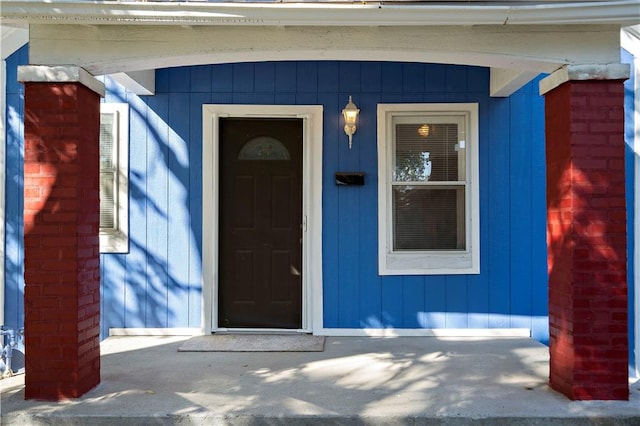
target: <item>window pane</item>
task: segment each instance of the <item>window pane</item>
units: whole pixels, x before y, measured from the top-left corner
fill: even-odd
[[[394,250],[465,250],[465,191],[464,186],[445,187],[421,186],[393,186]]]
[[[115,113],[101,113],[100,132],[100,165],[101,169],[109,169],[113,167],[114,159],[113,160],[114,150],[114,130]]]
[[[430,122],[427,116],[420,122],[418,118],[412,119],[413,123],[395,123],[395,156],[394,181],[460,181],[465,180],[464,162],[464,149],[459,148],[465,145],[459,143],[459,127],[457,123],[438,123]]]
[[[114,190],[115,188],[115,172],[101,172],[100,177],[100,228],[105,229],[115,229],[115,220],[116,214],[115,210],[116,206]]]
[[[238,160],[290,160],[290,155],[286,147],[278,140],[274,138],[266,136],[261,136],[250,140],[242,147],[238,156]]]

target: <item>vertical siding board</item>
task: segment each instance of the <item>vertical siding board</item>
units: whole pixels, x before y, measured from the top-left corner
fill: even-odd
[[[171,93],[169,97],[168,123],[169,127],[167,157],[169,174],[168,178],[167,199],[170,200],[167,207],[168,235],[168,252],[167,256],[168,270],[168,327],[187,327],[189,323],[189,308],[185,309],[189,302],[188,292],[189,286],[189,267],[190,261],[189,240],[190,230],[189,197],[190,192],[189,169],[190,165],[189,150],[187,143],[189,139],[189,116],[183,112],[189,111],[190,93]]]
[[[548,284],[546,238],[546,195],[545,191],[546,171],[544,107],[544,98],[537,94],[538,83],[542,76],[529,83],[533,95],[530,100],[534,116],[532,122],[532,133],[536,136],[531,142],[531,168],[533,187],[531,196],[534,213],[531,220],[531,226],[533,239],[531,248],[532,258],[532,283],[533,287],[532,314],[532,338],[548,343]]]
[[[420,103],[424,102],[424,97],[423,93],[417,92],[413,93],[404,93],[401,95],[401,99],[403,103]]]
[[[423,93],[425,88],[425,65],[421,63],[407,63],[403,64],[402,79],[402,91],[405,93],[417,94],[418,93]]]
[[[6,172],[5,179],[5,301],[5,325],[13,327],[21,327],[24,323],[24,256],[23,243],[24,239],[23,200],[24,182],[23,178],[24,166],[24,105],[22,92],[6,93],[6,119],[7,129],[5,151]],[[21,56],[14,53],[10,59],[15,60]],[[7,62],[7,70],[10,68]],[[6,82],[9,83],[9,75]]]
[[[455,65],[447,67],[445,83],[446,91],[448,93],[466,93],[468,83],[467,79],[468,73],[468,67],[464,66]]]
[[[318,62],[308,61],[310,62],[298,62],[296,70],[297,93],[317,93],[318,89]]]
[[[225,93],[220,93],[212,92],[212,96],[211,101],[212,103],[223,104],[229,104],[233,103],[233,93],[229,92]]]
[[[200,66],[196,66],[190,67],[190,81],[191,93],[207,93],[211,92],[212,88],[212,70],[210,66],[206,65],[202,65]]]
[[[169,92],[174,93],[181,93],[188,92],[191,88],[191,67],[179,67],[175,68],[169,68]],[[162,93],[161,91],[156,93]]]
[[[382,62],[382,80],[383,84],[382,91],[385,94],[401,94],[403,91],[403,64],[398,63]]]
[[[317,93],[313,92],[309,93],[298,93],[296,96],[295,100],[295,104],[300,105],[314,105],[318,103],[317,98]]]
[[[467,68],[467,93],[482,94],[486,93],[489,86],[489,68],[484,68],[477,67],[475,68]]]
[[[359,237],[360,219],[362,212],[359,200],[361,188],[356,186],[337,187],[334,181],[332,185],[337,189],[338,203],[340,207],[338,218],[338,262],[339,285],[340,327],[360,327],[360,289],[359,278],[360,274],[359,255]],[[340,63],[340,92],[339,99],[342,103],[338,110],[327,116],[328,124],[338,128],[339,137],[337,141],[338,151],[337,171],[360,171],[359,156],[361,134],[356,132],[353,137],[353,146],[349,150],[348,139],[342,129],[341,110],[347,102],[349,95],[353,95],[355,102],[359,102],[360,72],[360,64],[356,62]]]
[[[360,210],[361,214],[360,219],[358,260],[360,267],[359,285],[360,289],[360,313],[362,322],[369,324],[373,321],[379,321],[381,310],[380,277],[378,273],[378,238],[377,234],[378,220],[377,190],[378,190],[376,133],[376,106],[379,102],[379,93],[360,93],[359,100],[363,106],[359,128],[360,136],[358,150],[360,162],[360,170],[365,172],[365,185],[358,188]],[[364,70],[360,75],[365,75]]]
[[[360,89],[362,93],[367,93],[380,94],[382,83],[382,67],[380,62],[362,62],[360,70]]]
[[[4,273],[5,296],[4,305],[4,326],[18,328],[24,326],[24,252],[23,248],[24,232],[23,208],[24,170],[24,87],[17,79],[17,66],[28,63],[28,46],[26,45],[19,49],[6,59],[5,90],[5,172],[5,214],[3,218],[5,227],[4,254]]]
[[[489,328],[489,263],[487,254],[489,229],[489,188],[488,184],[489,164],[489,139],[487,133],[489,122],[487,103],[489,97],[484,97],[480,99],[479,112],[479,127],[480,131],[478,151],[479,159],[479,174],[480,232],[480,274],[468,276],[468,290],[469,300],[468,304],[469,314],[469,328]]]
[[[233,73],[233,84],[232,89],[234,93],[249,93],[254,91],[254,63],[238,63],[232,65]]]
[[[126,327],[145,327],[146,292],[147,278],[146,270],[147,254],[146,248],[147,240],[147,182],[146,175],[147,153],[147,129],[146,125],[147,113],[147,107],[143,100],[133,94],[129,99],[130,108],[129,169],[129,243],[130,251],[127,257],[126,268],[124,321]]]
[[[318,92],[327,94],[336,93],[340,90],[340,72],[338,62],[332,61],[323,61],[318,63]]]
[[[295,94],[297,85],[296,62],[276,62],[276,83],[275,87],[277,92],[281,94]]]
[[[624,49],[621,49],[621,63],[630,63],[630,78],[624,82],[625,92],[624,104],[625,108],[625,163],[627,226],[627,266],[628,300],[629,367],[632,372],[638,364],[637,360],[640,353],[636,353],[636,339],[640,336],[636,335],[635,323],[638,319],[635,305],[637,285],[634,281],[635,271],[634,255],[636,250],[635,243],[635,228],[637,224],[635,218],[635,161],[634,134],[637,124],[635,119],[637,112],[634,106],[638,93],[633,91],[636,84],[637,71],[636,67],[637,63],[632,55]]]
[[[128,95],[131,106],[130,145],[130,254],[102,256],[102,336],[107,336],[109,327],[199,327],[201,319],[202,219],[202,103],[315,104],[324,105],[323,176],[323,279],[324,327],[382,327],[437,328],[532,327],[534,337],[543,340],[546,335],[546,260],[544,194],[543,100],[535,93],[536,80],[509,99],[488,99],[488,69],[449,65],[377,62],[274,62],[183,67],[156,71],[156,96],[139,98],[107,79],[108,100],[121,102]],[[377,193],[376,104],[402,102],[467,102],[480,101],[480,124],[481,274],[470,276],[379,276],[377,269]],[[18,181],[10,187],[11,176],[22,177],[21,134],[7,137],[7,298],[7,315],[22,322],[22,189]],[[342,128],[341,111],[351,94],[362,113],[351,151]],[[365,171],[367,183],[362,187],[336,188],[333,174],[338,171]],[[21,108],[21,92],[8,93],[7,106]]]
[[[464,275],[453,275],[446,278],[447,285],[446,304],[446,309],[445,320],[447,328],[468,328],[468,308],[467,277]]]
[[[155,91],[158,93],[165,93],[169,91],[170,72],[170,68],[166,69],[156,70],[155,81]]]
[[[232,104],[253,104],[258,103],[268,104],[272,103],[274,99],[273,95],[268,93],[264,93],[256,94],[252,92],[250,93],[242,93],[234,92],[232,95]]]
[[[168,199],[167,193],[168,181],[168,135],[169,131],[166,120],[168,115],[168,106],[169,98],[168,94],[157,94],[147,99],[148,109],[147,160],[146,176],[147,186],[147,242],[146,246],[147,258],[146,272],[147,280],[145,311],[145,323],[147,327],[166,327],[168,323],[168,273],[167,269],[168,243],[168,229],[167,225]]]
[[[425,92],[430,93],[442,93],[446,91],[446,74],[447,66],[439,64],[429,64],[425,70],[425,79],[424,88]]]
[[[263,63],[255,63],[254,84],[254,89],[256,93],[269,93],[273,94],[275,91],[275,77],[276,67],[274,62],[267,62]]]
[[[339,290],[338,302],[340,307],[339,327],[360,327],[360,300],[359,283],[360,267],[358,263],[359,257],[359,244],[357,231],[360,227],[360,211],[358,200],[357,187],[339,187],[338,192],[338,202],[340,207],[338,219],[338,258]]]
[[[108,337],[108,327],[105,312],[105,292],[107,291],[104,284],[105,282],[104,254],[100,254],[100,287],[99,291],[100,303],[100,339],[101,341],[107,337]],[[123,306],[124,309],[124,303]]]
[[[424,328],[446,328],[446,320],[447,286],[446,276],[439,275],[425,277],[425,312],[423,320],[421,322]]]
[[[338,142],[344,143],[342,130],[338,128],[335,123],[330,121],[328,117],[335,117],[339,110],[337,93],[326,90],[320,85],[318,97],[318,102],[324,106],[323,137],[323,192],[322,196],[323,214],[322,240],[323,272],[323,304],[324,326],[330,328],[339,326],[339,277],[337,267],[339,263],[339,252],[338,225],[341,211],[338,199],[338,193],[335,183],[334,174],[338,166]],[[327,87],[333,87],[333,81],[326,80]],[[326,68],[329,73],[332,67],[325,67],[321,64],[320,68]]]
[[[23,85],[17,80],[17,68],[18,66],[27,64],[29,62],[23,60],[23,52],[27,51],[27,46],[24,46],[6,59],[5,86],[6,95],[7,95],[5,107],[8,111],[9,107],[17,108],[17,105],[10,104],[7,96],[11,94],[15,95],[23,93]],[[8,115],[6,115],[7,119]]]
[[[361,64],[358,62],[339,62],[339,91],[346,94],[344,101],[345,106],[349,95],[356,95],[360,90],[360,84]]]
[[[276,93],[274,99],[274,104],[281,105],[292,105],[296,103],[296,94],[294,93]]]
[[[531,149],[531,112],[529,103],[523,93],[517,93],[511,96],[510,109],[510,130],[511,134],[520,136],[511,140],[510,147],[510,193],[511,207],[509,220],[510,226],[510,237],[509,241],[511,258],[511,267],[509,281],[511,285],[511,319],[510,326],[516,328],[531,328],[531,309],[532,297],[531,243],[532,237],[531,232],[532,208],[530,194],[532,193],[531,168],[522,166],[530,163]]]
[[[385,328],[401,328],[403,323],[404,316],[403,307],[404,295],[403,280],[403,276],[386,276],[382,278],[382,287],[381,298],[382,306],[381,323],[380,327]]]
[[[212,78],[212,92],[217,93],[231,93],[233,85],[233,71],[232,67],[224,64],[220,65],[212,65],[212,70],[211,74]]]
[[[202,197],[203,191],[202,184],[202,132],[203,126],[202,105],[211,103],[211,94],[191,94],[190,98],[189,113],[190,124],[189,133],[189,214],[190,225],[189,244],[188,309],[188,327],[201,327],[202,315],[202,221]]]
[[[424,276],[405,276],[402,283],[403,308],[402,328],[420,328],[421,324],[420,321],[425,312],[425,295]]]
[[[113,103],[119,103],[126,102],[127,92],[125,88],[114,80],[108,76],[102,76],[98,78],[105,86],[105,93],[104,102]]]
[[[509,111],[509,99],[491,99],[489,103],[490,115],[488,130],[489,138],[489,174],[488,178],[489,192],[489,209],[487,217],[489,224],[489,237],[485,255],[489,257],[489,279],[490,287],[489,291],[490,309],[489,326],[496,328],[509,328],[510,301],[509,272],[510,259],[509,246],[509,216],[510,212],[509,175],[509,129],[505,127],[504,122],[508,123]]]
[[[109,328],[121,328],[125,327],[125,304],[126,256],[118,254],[103,254],[101,257],[101,308],[102,312],[101,329],[101,333],[102,337],[108,337],[109,333]]]

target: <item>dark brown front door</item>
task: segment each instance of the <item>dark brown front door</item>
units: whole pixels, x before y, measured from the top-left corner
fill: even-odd
[[[253,328],[282,328],[295,329],[301,327],[302,275],[302,146],[303,119],[236,118],[220,118],[220,184],[219,301],[219,327]]]

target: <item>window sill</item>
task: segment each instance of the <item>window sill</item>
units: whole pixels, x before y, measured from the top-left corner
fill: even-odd
[[[102,231],[99,236],[100,242],[100,253],[128,253],[129,251],[128,236],[123,232],[113,232],[107,233]]]
[[[380,275],[444,275],[467,274],[480,274],[479,261],[479,256],[469,252],[461,253],[384,253],[380,255],[379,272]]]

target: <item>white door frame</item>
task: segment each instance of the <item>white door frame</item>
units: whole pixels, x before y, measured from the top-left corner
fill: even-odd
[[[302,255],[303,267],[302,286],[302,328],[297,331],[318,333],[322,328],[322,153],[322,126],[323,106],[271,105],[244,105],[204,104],[203,109],[203,154],[202,159],[203,181],[203,237],[202,332],[206,334],[226,330],[218,326],[218,291],[219,169],[219,119],[229,117],[270,118],[303,118],[303,194],[302,198],[303,232]],[[251,331],[269,331],[264,329],[255,329]]]

